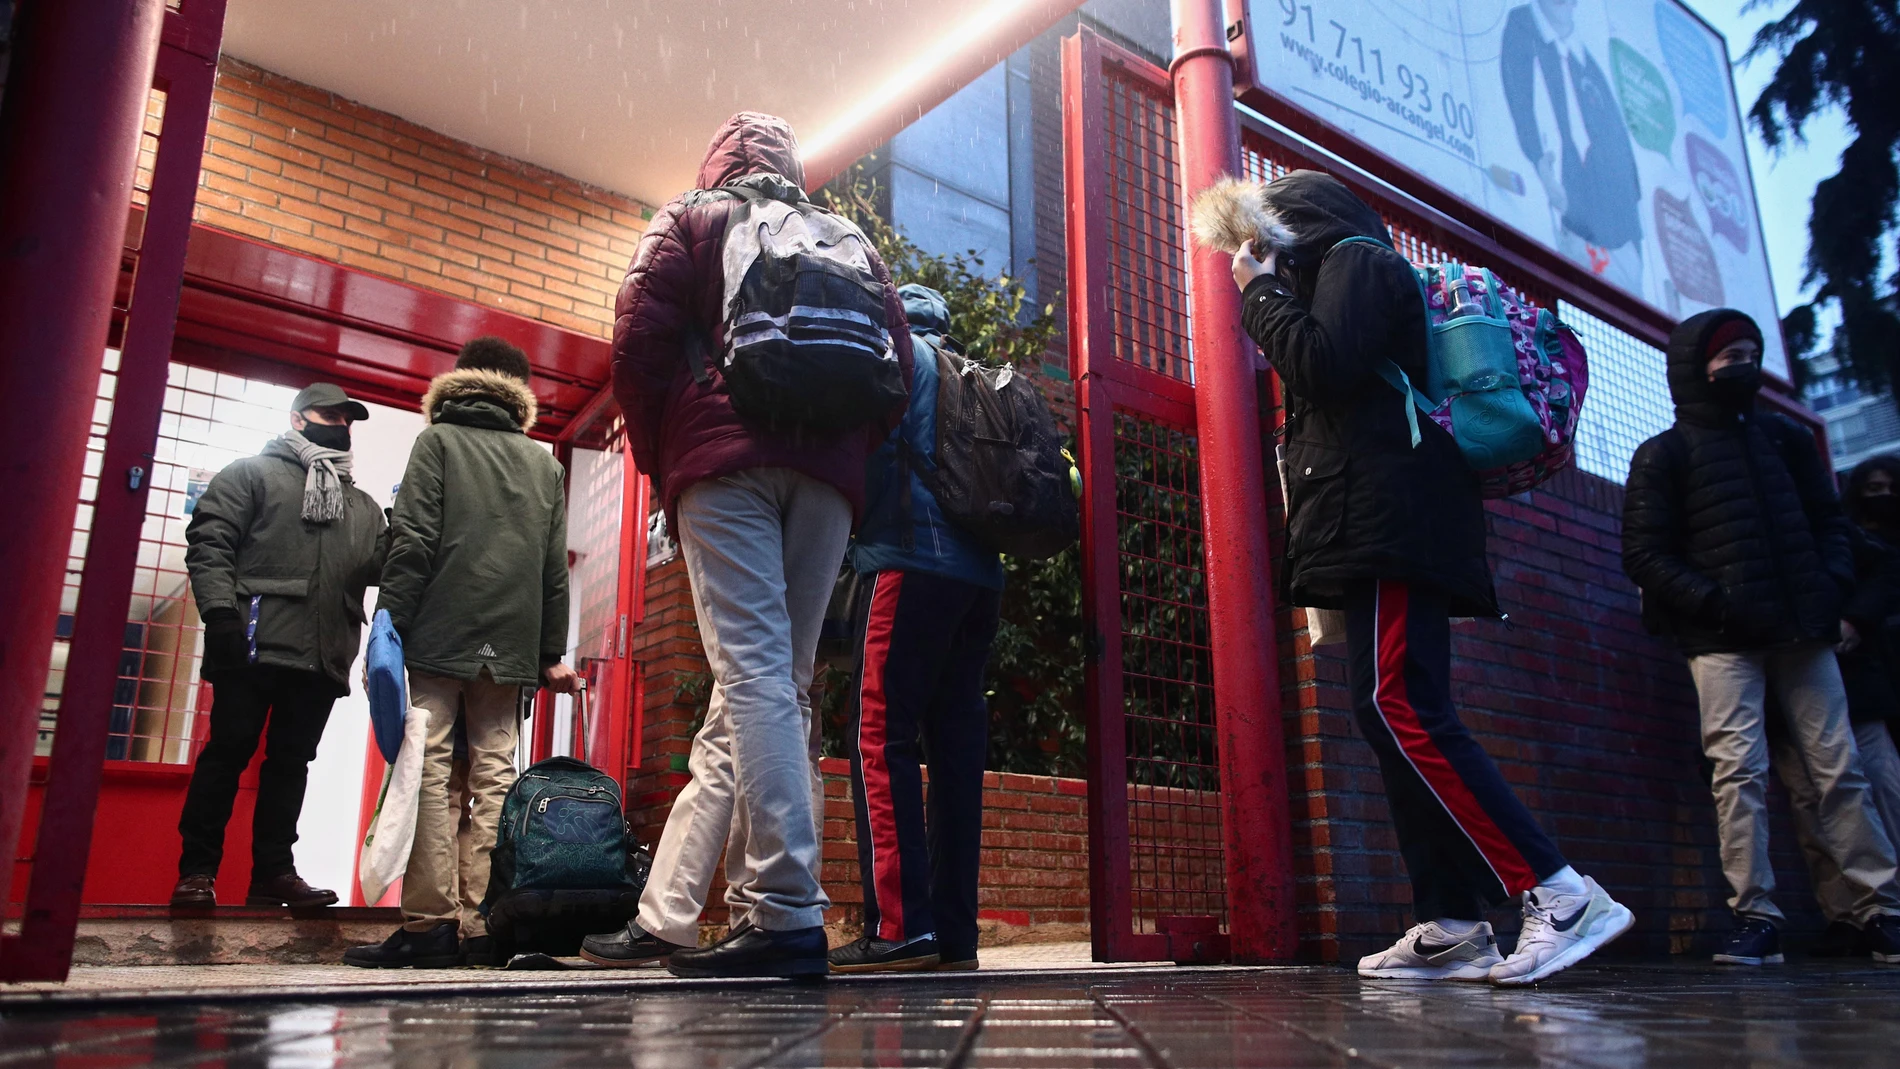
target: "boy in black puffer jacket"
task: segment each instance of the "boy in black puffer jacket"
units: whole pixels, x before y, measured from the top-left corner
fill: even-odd
[[[1281,245],[1257,260],[1247,244],[1234,257],[1234,275],[1243,290],[1243,323],[1288,388],[1288,565],[1295,604],[1346,610],[1350,683],[1358,725],[1377,753],[1419,921],[1395,946],[1358,962],[1362,977],[1533,983],[1580,961],[1634,924],[1630,911],[1572,868],[1458,717],[1450,692],[1450,616],[1498,615],[1485,552],[1485,522],[1477,480],[1449,435],[1426,417],[1417,420],[1422,438],[1414,447],[1407,416],[1412,400],[1380,377],[1389,360],[1416,382],[1426,382],[1426,325],[1416,277],[1376,212],[1330,175],[1300,170],[1264,187],[1256,230]],[[1484,910],[1522,895],[1524,928],[1510,958],[1500,956]]]
[[[1673,331],[1668,356],[1668,378],[1678,417],[1674,426],[1644,443],[1633,456],[1624,506],[1623,568],[1643,591],[1645,621],[1653,631],[1674,635],[1686,656],[1698,693],[1704,751],[1715,767],[1713,782],[1721,855],[1738,924],[1716,961],[1752,965],[1782,961],[1777,928],[1784,916],[1773,902],[1774,876],[1768,853],[1766,693],[1771,686],[1786,718],[1791,751],[1804,763],[1817,795],[1821,846],[1853,894],[1853,912],[1878,960],[1900,962],[1900,892],[1895,885],[1895,854],[1872,804],[1855,748],[1835,646],[1841,640],[1845,598],[1856,582],[1848,526],[1810,433],[1778,415],[1756,411],[1762,334],[1751,318],[1730,308],[1692,316]]]

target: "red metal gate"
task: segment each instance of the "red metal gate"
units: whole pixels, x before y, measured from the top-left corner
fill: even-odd
[[[1065,162],[1067,179],[1071,361],[1077,387],[1079,456],[1085,488],[1082,560],[1088,659],[1086,675],[1091,837],[1091,918],[1095,955],[1104,960],[1219,960],[1226,957],[1228,907],[1209,627],[1205,586],[1187,277],[1172,91],[1165,73],[1086,30],[1064,42]]]

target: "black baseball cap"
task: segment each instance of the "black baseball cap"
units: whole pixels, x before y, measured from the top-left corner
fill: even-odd
[[[294,399],[292,411],[300,413],[313,408],[341,408],[352,420],[363,421],[369,419],[369,412],[364,405],[348,397],[342,388],[333,383],[312,383],[299,392]]]

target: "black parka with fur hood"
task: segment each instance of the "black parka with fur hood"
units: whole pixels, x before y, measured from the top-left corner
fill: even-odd
[[[535,685],[543,669],[563,657],[570,618],[563,469],[550,453],[525,436],[537,418],[536,400],[526,384],[490,370],[455,370],[433,380],[422,408],[429,425],[417,438],[393,509],[388,559],[383,572],[378,608],[387,610],[403,639],[406,666],[431,674],[465,681],[486,675],[504,685]]]
[[[1677,416],[1674,426],[1640,445],[1632,460],[1623,513],[1623,569],[1643,592],[1645,621],[1652,631],[1674,635],[1686,655],[1759,649],[1806,640],[1838,641],[1843,602],[1855,579],[1847,522],[1811,434],[1779,415],[1755,410],[1737,411],[1718,404],[1706,379],[1708,341],[1724,323],[1744,313],[1719,308],[1690,317],[1671,334],[1666,372]]]
[[[1420,414],[1421,443],[1413,447],[1406,412],[1412,402],[1378,375],[1383,361],[1390,360],[1421,384],[1426,374],[1426,323],[1418,284],[1410,263],[1390,247],[1391,237],[1379,215],[1336,179],[1317,171],[1296,171],[1265,187],[1266,204],[1294,239],[1284,277],[1262,276],[1243,293],[1243,323],[1287,389],[1288,566],[1291,597],[1301,606],[1342,607],[1345,584],[1364,579],[1394,579],[1424,585],[1444,596],[1454,616],[1496,615],[1497,605],[1485,553],[1486,527],[1478,481],[1449,434]],[[1337,243],[1352,236],[1372,237],[1383,245]]]

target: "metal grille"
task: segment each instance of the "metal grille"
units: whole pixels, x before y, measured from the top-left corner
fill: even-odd
[[[1142,83],[1111,77],[1107,81],[1108,226],[1109,311],[1115,357],[1185,382],[1193,381],[1186,284],[1186,258],[1175,156],[1175,123],[1171,99]]]
[[[579,744],[574,754],[605,768],[609,763],[604,747],[606,709],[600,671],[595,668],[611,662],[627,638],[619,604],[622,523],[626,482],[625,432],[617,417],[602,449],[574,447],[571,462],[572,491],[568,502],[568,541],[572,562],[570,586],[578,612],[577,646],[570,662],[588,679],[596,700],[591,722],[557,733],[557,753],[563,740],[571,738]],[[558,710],[571,708],[571,698],[556,697]]]
[[[1213,915],[1225,924],[1226,909],[1221,805],[1202,536],[1196,438],[1182,429],[1120,412],[1115,417],[1116,508],[1121,578],[1120,602],[1123,696],[1129,795],[1129,826],[1135,932],[1154,932],[1161,916]]]
[[[1626,481],[1633,453],[1643,441],[1669,427],[1674,422],[1674,411],[1666,376],[1666,356],[1660,350],[1611,325],[1569,301],[1559,301],[1558,316],[1577,333],[1589,356],[1589,389],[1575,439],[1575,463],[1580,470],[1621,485]]]
[[[186,526],[210,477],[231,460],[254,454],[284,429],[294,390],[176,363],[170,367],[160,431],[148,474],[150,486],[111,714],[107,758],[164,763],[189,763],[205,740],[199,717],[210,712],[210,693],[199,677],[202,654],[202,628],[184,564]],[[42,708],[38,753],[49,753],[79,585],[101,473],[100,468],[119,355],[108,351],[88,443],[87,466],[67,569],[53,663]]]

